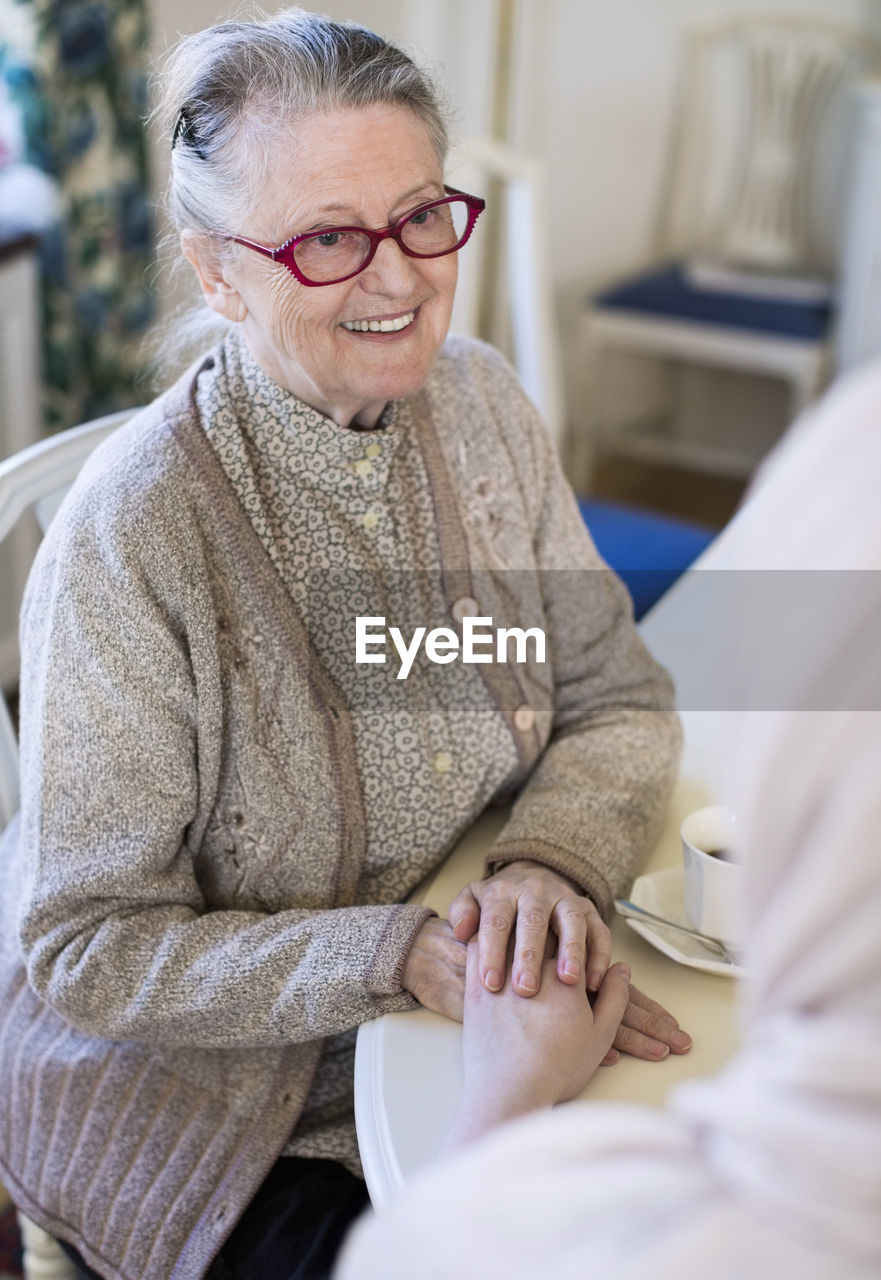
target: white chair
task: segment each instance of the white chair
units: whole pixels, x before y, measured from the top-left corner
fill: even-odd
[[[593,455],[611,452],[741,477],[747,476],[770,441],[751,439],[739,420],[725,440],[718,401],[708,412],[717,430],[682,425],[694,367],[772,377],[788,387],[787,422],[819,392],[829,368],[838,206],[847,163],[847,91],[859,75],[879,61],[879,45],[863,31],[817,17],[753,15],[712,20],[692,28],[661,213],[656,266],[591,298],[584,323],[586,422],[572,445],[577,479],[588,473]],[[632,356],[650,357],[661,376],[651,383],[643,359],[634,364]]]
[[[40,439],[41,406],[40,377],[40,280],[35,240],[22,236],[17,245],[5,245],[0,260],[0,460],[26,447]],[[4,545],[0,560],[0,682],[13,677],[17,666],[15,613],[10,604],[20,593],[35,544],[30,530],[22,528]]]
[[[133,415],[135,410],[129,409],[57,434],[14,455],[0,464],[0,543],[4,540],[27,512],[33,512],[41,531],[45,532],[61,501],[86,458],[98,443]],[[25,1280],[76,1280],[79,1273],[55,1240],[24,1215],[19,1214],[23,1248],[23,1269]],[[0,696],[0,829],[4,828],[16,811],[19,803],[18,748],[15,731],[4,699]]]
[[[561,453],[565,444],[566,424],[565,399],[547,232],[547,191],[544,164],[489,138],[474,136],[462,140],[447,169],[454,185],[488,198],[487,220],[460,255],[459,277],[451,327],[454,332],[487,338],[508,353],[527,392],[540,410]],[[695,557],[709,537],[709,532],[669,516],[647,513],[619,503],[579,496],[579,506],[603,558],[621,574],[633,597],[638,617]],[[500,208],[493,209],[494,195]]]
[[[543,163],[536,157],[525,155],[492,138],[474,135],[464,138],[456,148],[446,168],[452,185],[488,198],[488,207],[474,237],[459,255],[459,277],[451,325],[452,331],[467,336],[478,336],[494,343],[510,357],[528,394],[539,409],[558,447],[562,446],[565,430],[565,403],[550,258],[548,251],[546,175]],[[501,207],[494,208],[494,195]]]
[[[856,122],[854,133],[854,161],[847,196],[840,282],[836,349],[836,370],[840,374],[881,353],[881,197],[881,79],[864,80],[853,93]]]

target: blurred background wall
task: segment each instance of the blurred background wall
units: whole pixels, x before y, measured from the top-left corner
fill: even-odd
[[[576,429],[584,394],[579,316],[585,295],[651,260],[681,63],[683,33],[689,21],[721,13],[792,12],[863,24],[881,34],[881,0],[774,0],[764,5],[748,0],[518,0],[513,34],[509,142],[546,160],[549,184],[551,261],[569,412]],[[433,64],[458,114],[458,127],[464,132],[485,132],[490,129],[498,11],[494,0],[328,0],[315,6],[335,18],[362,21]],[[176,0],[152,0],[155,51],[160,52],[179,32],[198,29],[219,17],[216,0],[189,0],[184,14]],[[153,138],[155,173],[160,184],[168,154],[168,138]],[[765,412],[766,391],[755,390],[756,413]]]

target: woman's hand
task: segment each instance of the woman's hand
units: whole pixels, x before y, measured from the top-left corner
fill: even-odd
[[[621,1052],[644,1059],[657,1061],[666,1057],[669,1053],[684,1054],[690,1050],[693,1042],[689,1034],[681,1029],[676,1019],[661,1005],[647,996],[632,984],[629,989],[629,1001],[614,1040],[613,1046],[605,1060],[608,1065],[616,1061]]]
[[[629,967],[618,963],[607,972],[591,1005],[583,984],[571,985],[555,980],[555,960],[546,958],[539,993],[529,1000],[518,995],[509,977],[499,994],[489,993],[480,977],[479,941],[469,942],[464,1014],[463,1055],[465,1080],[462,1101],[444,1147],[451,1149],[506,1121],[577,1096],[607,1055],[629,1000]]]
[[[510,955],[509,942],[515,936],[511,972],[514,991],[527,998],[537,994],[543,977],[553,973],[564,985],[587,987],[590,992],[599,989],[611,961],[611,935],[591,900],[579,894],[568,880],[549,869],[526,860],[510,864],[488,880],[472,882],[461,891],[448,910],[454,937],[465,943],[477,933],[477,976],[489,992],[500,992],[505,982]],[[610,1064],[623,1052],[648,1060],[661,1060],[671,1053],[688,1053],[693,1041],[666,1009],[631,985],[629,1002],[607,1059]],[[548,966],[544,960],[549,934],[557,935],[555,964]]]
[[[463,1020],[463,1009],[467,948],[464,943],[457,940],[448,921],[431,916],[426,920],[417,934],[405,963],[403,974],[403,986],[424,1006],[459,1022]]]
[[[543,973],[543,960],[549,930],[557,937],[556,962],[551,970],[562,983],[597,991],[611,961],[611,935],[592,900],[580,895],[570,882],[545,866],[524,860],[510,864],[486,880],[473,882],[464,888],[451,905],[448,914],[456,938],[465,943],[477,933],[479,979],[490,992],[500,992],[506,980],[508,945],[513,933],[515,944],[511,969],[514,991],[521,996],[534,996],[540,989]]]

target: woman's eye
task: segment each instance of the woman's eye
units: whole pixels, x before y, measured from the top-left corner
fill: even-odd
[[[415,212],[408,220],[409,224],[415,226],[422,226],[426,224],[433,215],[434,210],[426,209]]]
[[[341,232],[331,231],[313,237],[313,242],[317,243],[320,247],[333,247],[340,243],[341,237]]]

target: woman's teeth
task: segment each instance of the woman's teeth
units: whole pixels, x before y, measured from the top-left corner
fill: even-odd
[[[394,332],[403,329],[411,324],[415,318],[415,312],[411,312],[391,320],[359,320],[342,322],[343,327],[350,331],[361,332]]]

